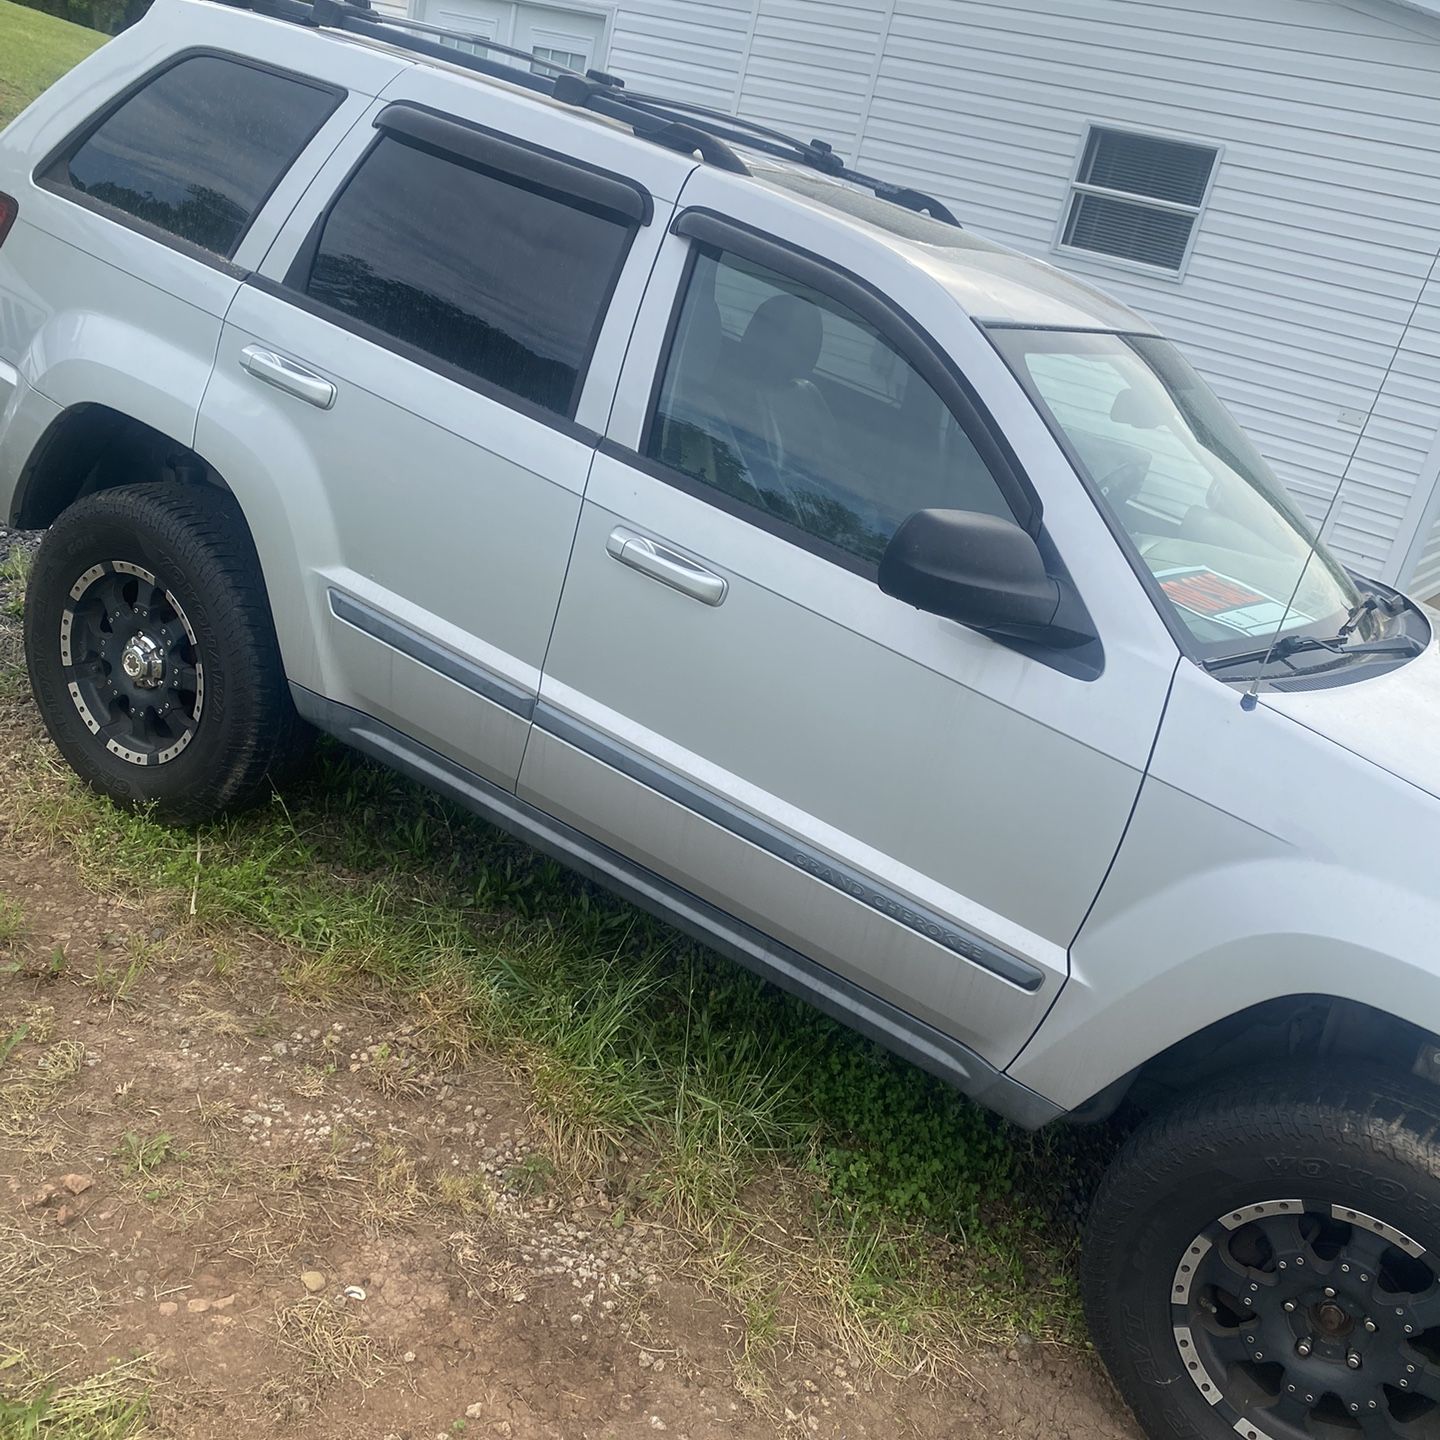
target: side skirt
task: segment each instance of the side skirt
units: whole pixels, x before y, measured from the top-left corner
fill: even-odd
[[[354,709],[292,684],[294,704],[307,721],[352,747],[440,793],[696,939],[956,1087],[965,1094],[1024,1128],[1035,1129],[1065,1114],[1059,1106],[1002,1073],[958,1041],[578,831],[398,731]]]

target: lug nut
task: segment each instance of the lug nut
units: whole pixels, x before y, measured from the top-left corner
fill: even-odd
[[[1293,1313],[1296,1308],[1295,1302],[1291,1301],[1285,1301],[1283,1307],[1284,1311],[1287,1313]]]
[[[1323,1293],[1325,1298],[1330,1299],[1334,1299],[1336,1295],[1336,1290],[1332,1287],[1326,1287]]]
[[[1311,1354],[1312,1348],[1312,1342],[1309,1336],[1298,1341],[1296,1348],[1297,1354],[1302,1358],[1306,1358]]]
[[[1346,1365],[1353,1370],[1357,1370],[1361,1368],[1362,1364],[1362,1358],[1358,1352],[1351,1350],[1347,1355]]]
[[[1376,1333],[1377,1326],[1373,1319],[1366,1317],[1363,1322],[1364,1328],[1368,1333]]]

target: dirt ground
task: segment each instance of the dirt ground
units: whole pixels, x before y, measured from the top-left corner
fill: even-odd
[[[763,1375],[743,1361],[741,1318],[702,1284],[674,1236],[632,1220],[607,1192],[570,1189],[548,1163],[521,1082],[496,1064],[434,1074],[407,1047],[406,1017],[375,996],[304,1002],[282,983],[284,953],[251,936],[223,945],[139,902],[87,892],[64,855],[16,834],[19,791],[0,735],[0,891],[23,915],[18,936],[0,943],[0,1397],[6,1392],[6,1352],[70,1381],[131,1360],[152,1395],[148,1434],[196,1440],[261,1433],[279,1440],[436,1440],[457,1436],[615,1440],[644,1435],[751,1440],[782,1435],[1117,1440],[1138,1434],[1091,1358],[1060,1346],[1034,1344],[972,1355],[967,1381],[879,1375],[801,1331],[764,1360]]]

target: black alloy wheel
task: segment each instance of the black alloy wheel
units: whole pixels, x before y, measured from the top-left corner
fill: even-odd
[[[106,490],[69,506],[43,538],[27,583],[25,610],[26,657],[37,706],[54,741],[76,772],[96,789],[118,801],[146,806],[160,819],[192,823],[260,799],[305,756],[310,733],[294,711],[260,566],[240,509],[231,495],[211,485],[159,483]]]
[[[1096,1345],[1148,1436],[1172,1440],[1440,1440],[1440,1088],[1403,1071],[1348,1060],[1329,1069],[1288,1069],[1226,1081],[1150,1119],[1133,1134],[1113,1163],[1092,1205],[1082,1263],[1082,1295]]]
[[[199,656],[195,629],[176,597],[150,570],[130,560],[113,559],[90,566],[73,584],[60,620],[58,643],[61,663],[69,677],[67,689],[83,723],[117,758],[134,765],[164,765],[180,756],[197,733],[204,706],[204,665]]]

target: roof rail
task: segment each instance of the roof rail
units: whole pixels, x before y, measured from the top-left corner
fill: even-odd
[[[852,170],[824,140],[801,141],[772,128],[696,103],[628,91],[622,79],[593,68],[582,74],[549,59],[479,35],[376,12],[368,0],[222,0],[228,4],[273,18],[316,28],[325,28],[375,39],[549,96],[559,101],[627,124],[638,137],[680,152],[698,154],[704,162],[733,173],[750,173],[732,146],[737,145],[810,167],[825,175],[869,189],[877,197],[959,228],[959,221],[943,203],[919,191]],[[491,55],[527,61],[528,71]],[[454,48],[457,43],[481,48],[486,54],[477,54]]]

